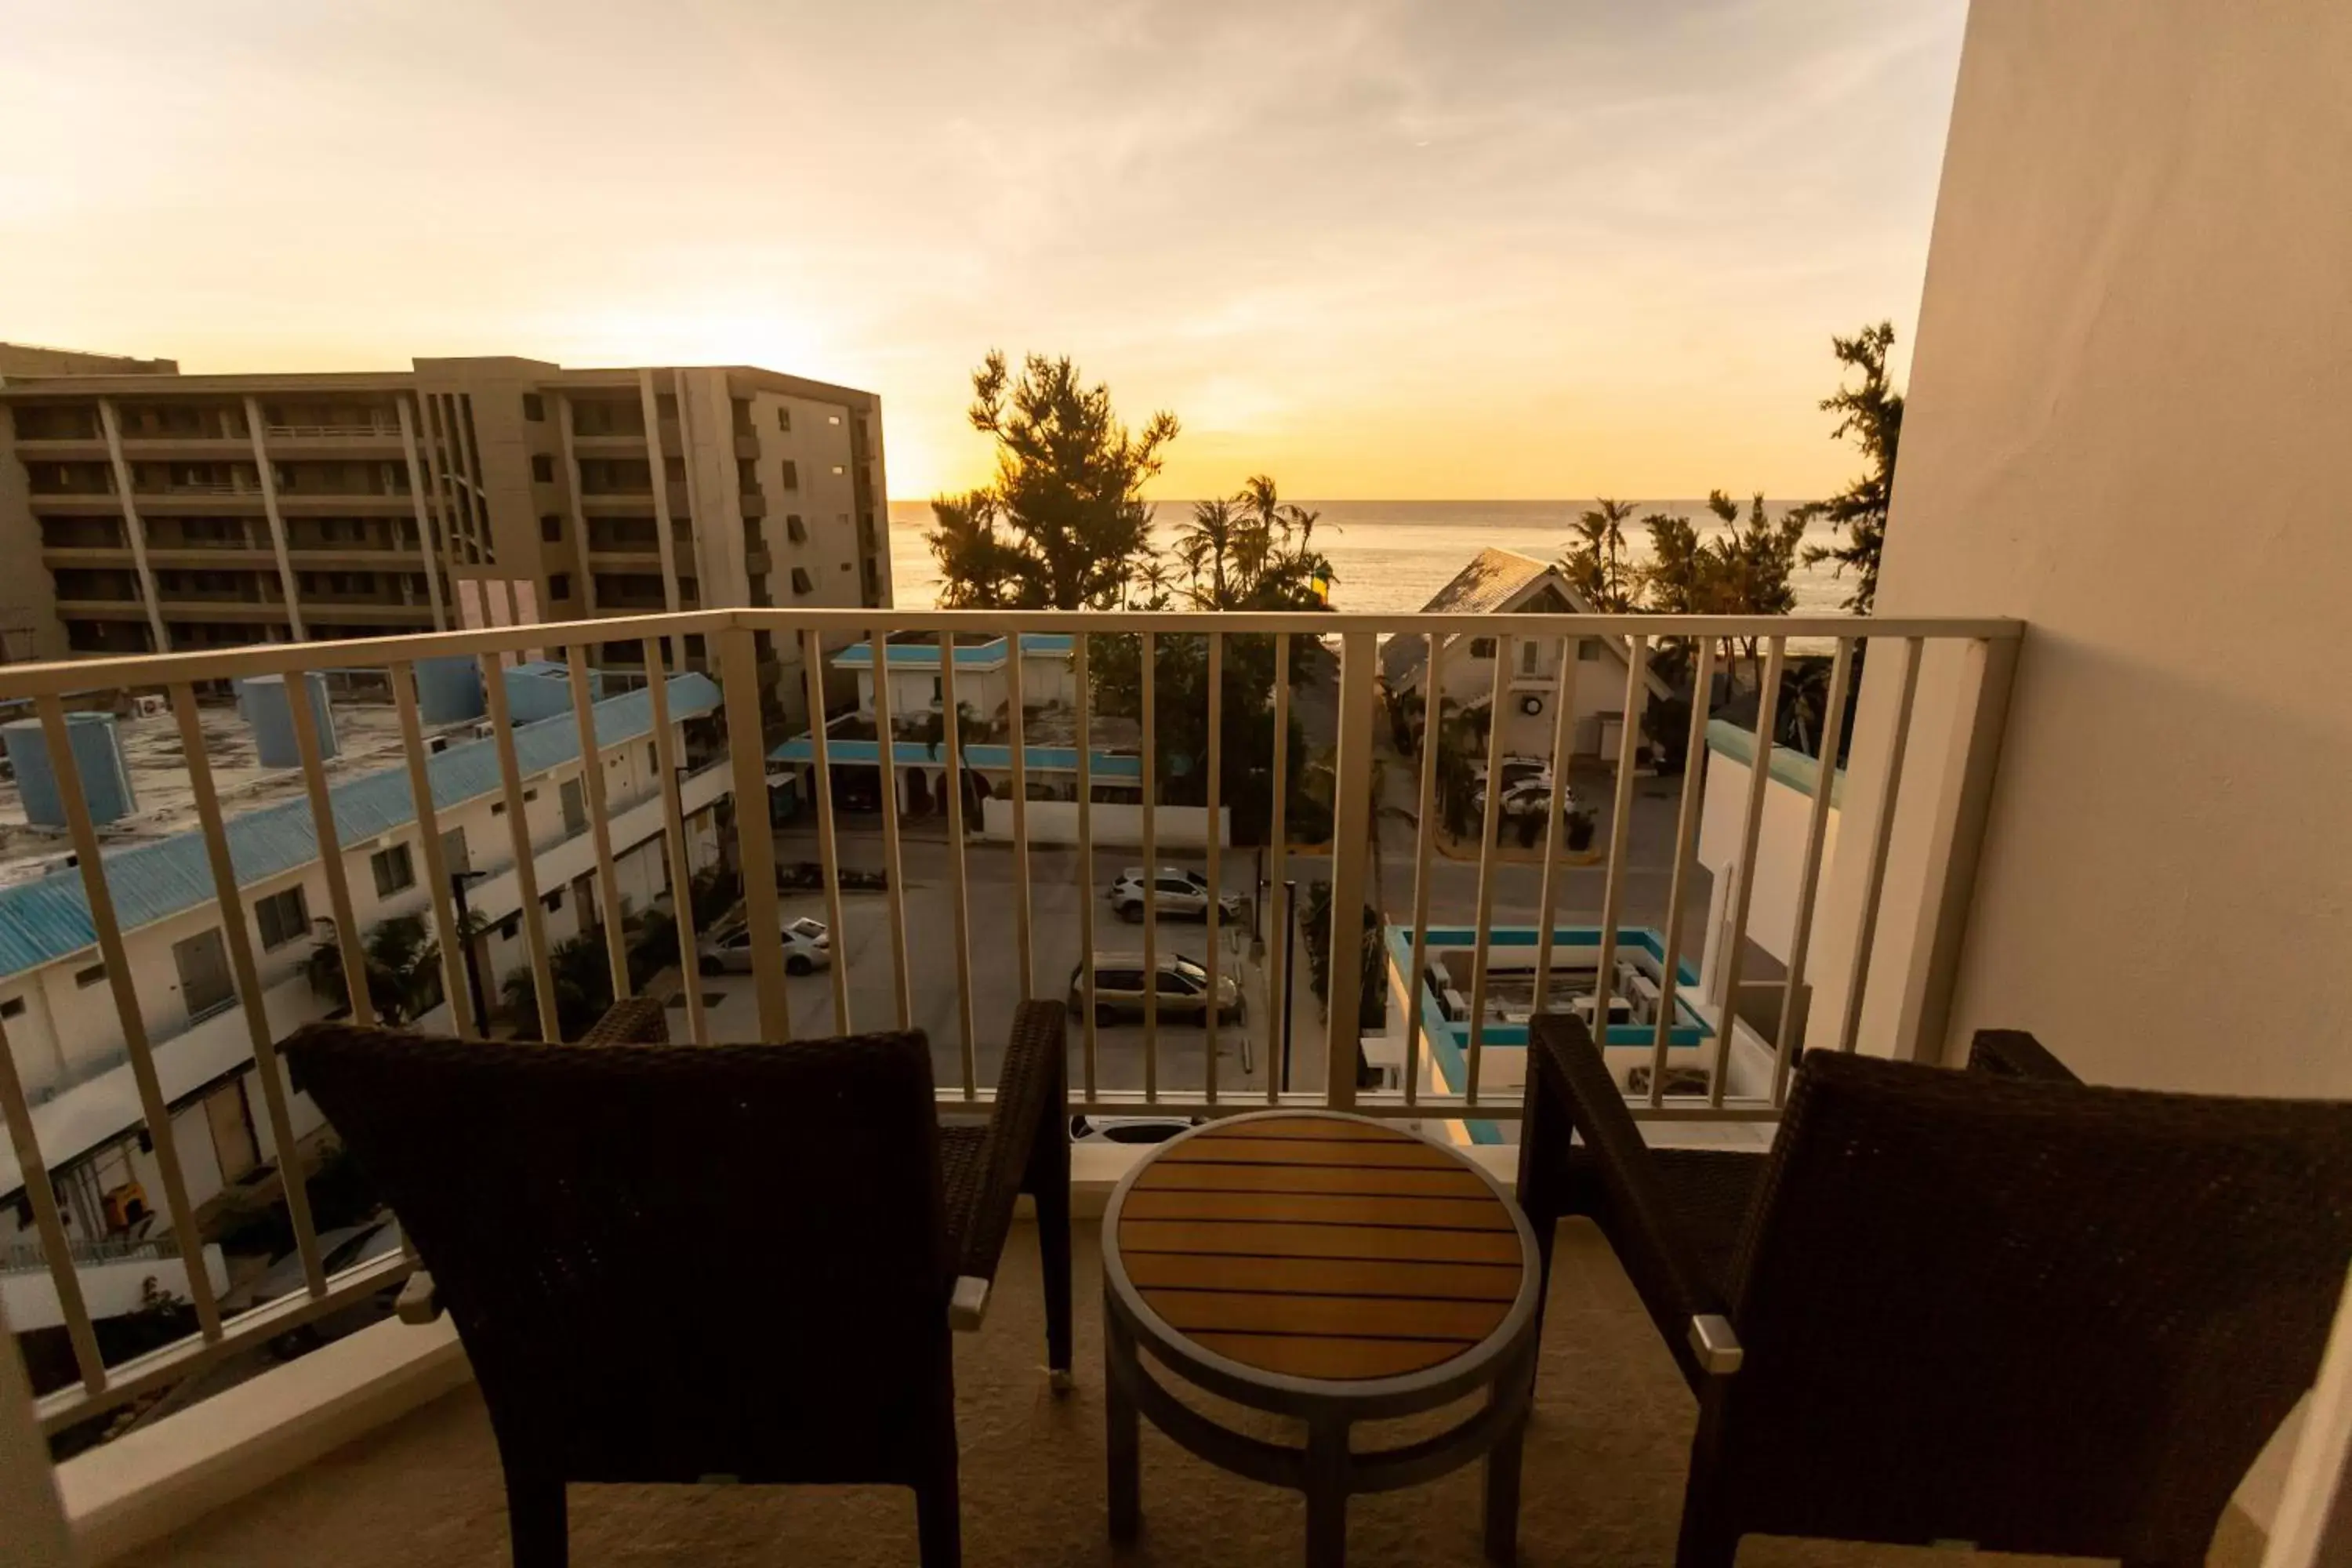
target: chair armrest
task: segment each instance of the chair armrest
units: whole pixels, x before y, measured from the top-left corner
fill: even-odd
[[[962,1217],[963,1255],[956,1260],[956,1315],[977,1322],[1008,1235],[1019,1194],[1024,1191],[1041,1137],[1067,1138],[1064,1111],[1066,1040],[1065,1009],[1055,1001],[1030,1001],[1017,1008],[1003,1061],[982,1155],[983,1175],[972,1193],[971,1211]]]
[[[1982,1029],[1973,1034],[1968,1065],[1969,1071],[2001,1078],[2069,1084],[2081,1082],[2078,1077],[2063,1065],[2029,1032],[2019,1030]]]
[[[1586,1026],[1572,1015],[1543,1013],[1531,1020],[1529,1094],[1552,1095],[1582,1142],[1605,1204],[1601,1222],[1620,1259],[1678,1360],[1702,1374],[1722,1375],[1737,1369],[1741,1355],[1724,1301],[1707,1280],[1676,1221],[1654,1166],[1651,1152]]]

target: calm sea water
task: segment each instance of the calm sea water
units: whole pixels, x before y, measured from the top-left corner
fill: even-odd
[[[1549,560],[1557,557],[1570,535],[1572,520],[1592,502],[1566,500],[1522,501],[1356,500],[1299,503],[1321,513],[1313,541],[1330,559],[1339,578],[1332,598],[1336,608],[1367,612],[1418,610],[1481,549],[1492,545]],[[901,607],[929,607],[934,604],[940,574],[922,537],[932,519],[928,502],[892,501],[889,508],[895,600]],[[1825,566],[1798,569],[1797,594],[1800,613],[1839,614],[1852,581],[1836,579]],[[1189,511],[1190,502],[1159,501],[1154,531],[1165,541]],[[1664,510],[1714,521],[1699,500],[1641,501],[1638,511]],[[1647,532],[1635,524],[1626,531],[1636,562],[1647,557]],[[1807,542],[1833,542],[1835,531],[1816,526]],[[1795,503],[1767,503],[1775,516]]]

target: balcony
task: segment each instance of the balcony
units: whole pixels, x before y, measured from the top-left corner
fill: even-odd
[[[1861,1027],[1863,990],[1933,995],[1958,958],[1945,941],[1872,947],[1897,817],[1942,846],[1925,885],[1900,889],[1932,937],[1965,910],[1965,883],[2017,626],[2002,621],[1698,620],[1545,616],[1160,615],[740,610],[136,658],[105,668],[110,689],[146,692],[301,668],[388,671],[396,690],[420,658],[559,650],[641,637],[673,668],[695,638],[717,668],[760,668],[761,641],[800,661],[807,637],[894,721],[887,785],[874,725],[762,726],[763,681],[725,690],[712,717],[731,739],[722,762],[689,773],[662,735],[643,793],[614,792],[603,836],[511,814],[473,853],[483,903],[521,911],[525,984],[553,994],[551,940],[530,911],[583,885],[614,889],[621,858],[742,785],[807,794],[830,774],[834,809],[731,837],[752,931],[808,912],[837,931],[834,970],[793,977],[780,940],[754,942],[750,975],[671,976],[673,1039],[776,1040],[887,1026],[902,994],[930,1038],[944,1105],[982,1103],[1014,1002],[1085,986],[1090,952],[1131,943],[1222,965],[1248,1004],[1229,1025],[1083,1010],[1071,1022],[1072,1109],[1090,1114],[1213,1117],[1267,1105],[1334,1106],[1416,1125],[1507,1178],[1515,1155],[1528,1008],[1543,1003],[1605,1016],[1609,1061],[1654,1142],[1753,1149],[1769,1142],[1796,1044],[1935,1058],[1942,1023],[1911,1009],[1896,1034]],[[65,1462],[64,1493],[95,1554],[144,1562],[460,1562],[498,1555],[505,1521],[483,1414],[446,1328],[378,1322],[280,1368],[255,1365],[258,1346],[396,1285],[410,1265],[395,1252],[133,1357],[81,1356],[79,1378],[41,1391],[38,1421],[61,1434],[196,1377],[258,1375]],[[1564,1232],[1552,1289],[1521,1534],[1530,1562],[1669,1558],[1694,1409],[1607,1247],[1580,1224]],[[1079,1226],[1077,1399],[1050,1401],[1034,1372],[1040,1309],[1021,1237],[985,1331],[958,1340],[966,1543],[975,1561],[1106,1560],[1096,1241]],[[1681,649],[1706,672],[1722,638],[1764,637],[1771,664],[1819,661],[1840,726],[1858,661],[1906,679],[1894,733],[1857,742],[1843,776],[1690,727],[1692,768],[1659,773],[1650,744],[1578,753],[1575,680],[1618,710],[1647,689],[1652,650]],[[1264,801],[1196,798],[1244,732],[1206,730],[1207,757],[1164,768],[1160,733],[1095,711],[1083,661],[1140,637],[1282,659],[1295,680],[1267,698],[1305,729],[1310,774],[1275,747]],[[907,1561],[914,1525],[902,1493],[842,1501],[762,1488],[688,1496],[615,1487],[574,1497],[579,1560],[640,1540],[712,1563],[772,1559],[780,1539],[815,1561]],[[1457,657],[1470,638],[1604,641],[1606,660],[1561,659],[1533,743],[1505,722],[1489,727],[1488,773],[1532,748],[1594,831],[1580,847],[1565,817],[1518,841],[1498,788],[1466,809],[1391,727],[1429,716],[1457,662],[1516,705],[1502,662]],[[1199,1465],[1146,1438],[1147,1536],[1201,1561],[1287,1560],[1297,1552],[1297,1502]],[[1360,1561],[1475,1562],[1477,1479],[1469,1472],[1352,1506],[1350,1547]],[[1237,896],[1233,912],[1120,926],[1103,891],[1120,866],[1175,858]],[[1282,904],[1286,881],[1372,909],[1383,931],[1371,969],[1345,934],[1317,962]],[[138,1008],[168,967],[124,963],[140,932],[100,922],[100,952],[132,983],[114,992],[124,1049],[184,1078]],[[76,666],[0,669],[0,697],[46,715],[96,703]],[[1895,737],[1919,734],[1948,752],[1948,789],[1896,795]],[[1136,1152],[1108,1143],[1075,1151],[1080,1203],[1097,1203]],[[919,738],[930,680],[990,733]],[[203,1226],[162,1165],[148,1188],[167,1231]],[[88,821],[71,828],[85,890],[114,879]],[[493,736],[507,801],[522,800],[523,743],[510,728]],[[308,1433],[321,1419],[338,1437],[382,1428],[323,1465]],[[1933,712],[1911,700],[1920,660],[1948,675]],[[422,904],[438,930],[455,930],[448,894],[425,874]],[[356,858],[392,837],[352,825],[336,841]],[[1433,633],[1445,652],[1415,688],[1412,655]],[[887,871],[887,892],[844,888],[845,869]],[[1186,700],[1166,673],[1152,686],[1161,714]],[[188,1489],[188,1476],[236,1473],[237,1487]],[[257,1068],[257,1094],[294,1099],[280,1079]],[[231,1057],[244,1048],[234,1026],[206,1019]],[[423,739],[409,733],[396,756],[424,767]]]

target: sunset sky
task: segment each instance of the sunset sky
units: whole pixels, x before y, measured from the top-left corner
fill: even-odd
[[[576,364],[746,363],[877,390],[884,399],[891,494],[917,497],[982,479],[989,452],[962,420],[969,369],[989,347],[1073,353],[1135,422],[1165,406],[1184,422],[1156,495],[1198,497],[1268,469],[1290,494],[1330,499],[1822,493],[1854,470],[1813,405],[1834,380],[1828,335],[1891,317],[1906,345],[1916,314],[1961,28],[1962,0],[1555,0],[1530,4],[898,3],[341,0],[323,5],[76,2],[0,10],[0,339],[175,357],[188,372],[395,367],[418,355],[510,353]]]

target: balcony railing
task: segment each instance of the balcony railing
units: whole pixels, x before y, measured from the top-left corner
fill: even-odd
[[[927,1025],[943,1054],[941,1100],[966,1109],[991,1098],[982,1053],[1013,1001],[1067,994],[1075,1006],[1072,1109],[1094,1114],[1213,1115],[1272,1105],[1334,1105],[1495,1142],[1518,1119],[1526,1011],[1569,1005],[1607,1020],[1608,1055],[1645,1121],[1767,1123],[1779,1114],[1797,1046],[1907,1054],[1937,1033],[1958,944],[1928,942],[1927,973],[1874,973],[1872,953],[1923,663],[1942,658],[1961,674],[1928,727],[1952,760],[1948,797],[1917,803],[1947,863],[1940,886],[1903,889],[1906,910],[1962,910],[2017,624],[2002,621],[1308,613],[955,612],[846,609],[719,611],[0,668],[0,704],[29,704],[49,742],[79,879],[160,1176],[163,1228],[199,1235],[178,1154],[134,970],[65,721],[90,693],[162,692],[174,714],[273,1145],[294,1170],[289,1100],[195,705],[198,684],[321,669],[383,668],[395,705],[446,996],[468,990],[418,710],[417,661],[463,655],[483,660],[515,895],[540,1018],[559,1016],[541,894],[593,874],[600,909],[620,910],[614,833],[625,815],[658,811],[669,886],[689,887],[684,821],[710,798],[709,773],[684,770],[665,682],[692,639],[716,656],[751,960],[749,1037],[778,1043],[806,1034]],[[49,1164],[79,1152],[40,1147],[16,1064],[0,1035],[0,1105],[81,1377],[37,1402],[44,1428],[57,1431],[397,1282],[411,1264],[398,1253],[329,1276],[300,1180],[284,1196],[307,1288],[225,1317],[201,1269],[188,1273],[194,1335],[110,1367],[79,1290]],[[500,664],[505,656],[569,658],[576,722],[593,731],[587,668],[615,641],[642,646],[659,801],[607,801],[602,766],[582,770],[590,841],[533,842]],[[1183,824],[1213,889],[1251,868],[1251,947],[1219,898],[1201,900],[1200,1026],[1178,1027],[1158,985],[1141,991],[1139,1031],[1115,1030],[1103,1005],[1101,874],[1160,866]],[[936,744],[896,738],[876,814],[852,826],[822,784],[804,828],[836,962],[801,978],[782,942],[779,835],[746,830],[780,776],[845,777],[877,767],[904,673],[918,665],[949,714],[969,705],[997,725],[985,742],[944,724]],[[1643,790],[1639,717],[1574,793],[1579,682],[1606,679],[1611,720],[1652,711],[1656,656],[1671,648],[1698,693],[1734,658],[1756,673],[1760,721],[1710,818],[1706,701],[1691,703],[1683,779]],[[1837,757],[1863,659],[1893,696],[1853,752],[1832,856],[1839,770],[1781,766],[1771,741],[1792,650],[1822,660],[1818,754]],[[1309,742],[1265,745],[1263,847],[1235,847],[1202,826],[1227,820],[1227,669],[1263,672],[1264,732]],[[872,684],[869,739],[846,738],[837,723],[764,730],[761,642],[796,648],[806,712],[825,713],[828,662],[890,672]],[[310,708],[289,709],[335,930],[360,930]],[[1328,882],[1324,1019],[1277,1006],[1309,956],[1270,915],[1286,883]],[[1441,806],[1472,761],[1440,744],[1375,747],[1391,722],[1452,738],[1482,696],[1489,710],[1475,841],[1443,832]],[[950,784],[940,838],[902,823],[899,773],[1001,776],[982,811]],[[880,916],[860,946],[845,920],[845,845],[885,873]],[[1146,976],[1182,951],[1147,875],[1131,945]],[[1899,986],[1910,1040],[1861,1039],[1864,989]],[[1542,818],[1540,850],[1501,847],[1513,773]],[[1759,1008],[1748,947],[1764,916],[1790,932]],[[1517,762],[1509,719],[1534,695],[1548,743]],[[683,1035],[698,1045],[715,1037],[703,985],[687,976]],[[1670,822],[1663,860],[1635,868],[1636,815]],[[614,994],[633,994],[621,921],[602,921]],[[1129,670],[1134,710],[1104,715],[1096,674]],[[348,992],[372,1019],[361,943],[340,944]],[[1384,990],[1391,1023],[1370,1038],[1360,1023],[1367,984]],[[672,899],[684,962],[699,952],[691,899]],[[1301,844],[1295,817],[1313,799],[1328,843]],[[1590,849],[1575,850],[1571,805],[1600,819]],[[1203,678],[1165,692],[1160,651]],[[1029,799],[1047,773],[1074,785],[1066,804]],[[1343,914],[1371,903],[1378,918],[1363,942]],[[1551,673],[1523,691],[1523,644]],[[1076,893],[1037,886],[1048,855]],[[1161,778],[1199,800],[1189,813],[1163,801]],[[1702,869],[1703,818],[1713,835],[1720,877]],[[1202,736],[1200,755],[1160,755],[1186,733]],[[1220,1036],[1249,1054],[1225,1077]],[[919,856],[926,894],[909,896],[908,865]],[[451,1008],[454,1032],[475,1034],[467,1007]],[[1214,1004],[1238,980],[1233,1019]],[[1384,650],[1397,681],[1382,703]]]

